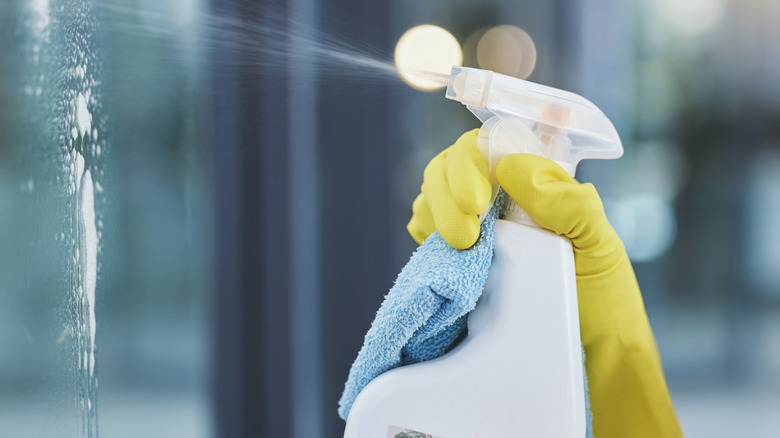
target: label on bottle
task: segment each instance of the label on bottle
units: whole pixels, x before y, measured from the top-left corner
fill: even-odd
[[[410,429],[391,425],[388,428],[386,438],[444,438],[446,437],[436,436],[422,432],[417,431]]]

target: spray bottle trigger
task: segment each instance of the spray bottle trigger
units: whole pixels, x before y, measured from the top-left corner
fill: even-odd
[[[488,166],[488,170],[491,183],[492,192],[490,202],[484,212],[480,214],[478,219],[480,224],[483,222],[492,208],[497,198],[499,187],[495,173],[495,169],[498,161],[493,158],[491,142],[491,134],[495,126],[502,120],[498,117],[492,117],[486,121],[480,129],[477,139],[477,145],[484,159]]]
[[[495,202],[499,189],[499,185],[496,175],[496,167],[501,160],[508,155],[516,153],[526,153],[543,156],[545,155],[545,146],[536,135],[522,120],[515,118],[502,118],[496,115],[485,122],[479,132],[477,140],[478,148],[487,162],[493,191],[490,203],[486,211],[478,217],[481,224]]]

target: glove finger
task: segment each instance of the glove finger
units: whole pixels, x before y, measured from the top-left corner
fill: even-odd
[[[528,214],[539,225],[571,239],[575,252],[575,263],[578,276],[586,276],[611,270],[620,263],[628,260],[622,243],[607,219],[601,201],[592,183],[580,184],[555,162],[542,157],[526,154],[507,155],[498,165],[496,172],[498,181],[504,189]]]
[[[431,234],[435,231],[435,225],[434,220],[424,196],[421,192],[414,201],[412,206],[413,212],[412,217],[407,225],[407,230],[414,240],[419,244],[420,244]]]
[[[435,231],[435,223],[426,199],[421,188],[421,192],[417,197],[413,203],[413,213],[407,226],[407,230],[415,241],[420,244],[431,234]],[[437,162],[445,160],[449,152],[449,147],[434,157],[425,168],[424,175],[429,174],[428,179],[432,178],[429,168]]]
[[[480,129],[475,129],[462,135],[450,149],[447,159],[445,172],[451,195],[457,206],[464,213],[479,215],[487,209],[491,199],[492,193],[488,166],[477,146],[477,135]]]
[[[601,201],[592,184],[580,184],[559,165],[546,158],[528,154],[514,154],[506,157],[498,164],[496,172],[497,179],[506,192],[541,226],[571,239],[576,247],[586,247],[594,244],[594,231],[600,231],[606,220]]]
[[[478,238],[480,229],[477,215],[463,212],[458,207],[453,197],[445,175],[446,160],[449,148],[432,160],[426,168],[424,174],[423,193],[431,212],[436,228],[444,240],[456,249],[466,249],[473,245]]]

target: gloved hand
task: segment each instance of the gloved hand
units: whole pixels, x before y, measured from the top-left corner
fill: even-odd
[[[623,245],[606,218],[601,201],[593,185],[579,183],[552,160],[528,154],[514,154],[501,159],[496,170],[497,179],[505,191],[540,226],[570,239],[573,243],[582,342],[586,353],[586,368],[595,436],[600,438],[653,437],[683,437],[669,395],[656,345],[633,270]],[[414,202],[412,218],[407,228],[418,243],[436,229],[448,243],[457,248],[467,248],[477,241],[479,230],[477,215],[487,208],[491,192],[487,166],[476,147],[476,130],[465,134],[452,146],[433,159],[425,170],[422,192]]]
[[[425,169],[421,193],[413,202],[413,216],[406,229],[419,244],[437,229],[444,240],[457,249],[465,249],[470,247],[478,240],[480,229],[478,215],[484,212],[490,203],[492,192],[488,167],[476,145],[479,130],[475,129],[464,134],[451,146],[432,159]]]

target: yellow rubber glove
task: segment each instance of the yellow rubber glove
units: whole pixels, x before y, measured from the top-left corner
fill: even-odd
[[[682,433],[669,395],[656,345],[633,270],[622,243],[607,220],[598,194],[592,184],[580,184],[553,161],[533,155],[517,154],[508,156],[500,162],[496,170],[497,179],[506,192],[541,226],[570,239],[573,243],[582,341],[586,354],[586,368],[593,421],[594,435],[599,438],[662,437],[681,437]],[[434,163],[438,157],[429,164],[435,171],[426,169],[422,195],[415,201],[414,215],[408,229],[417,232],[416,238],[434,230],[430,226],[434,223],[445,240],[456,236],[455,247],[468,247],[476,241],[471,232],[476,215],[486,208],[489,200],[480,211],[482,198],[472,204],[472,210],[452,213],[452,206],[464,204],[463,194],[453,195],[456,187],[467,187],[473,192],[483,192],[489,185],[486,165],[484,173],[440,171],[441,163]],[[479,154],[473,130],[460,138],[445,157],[445,170],[483,168],[473,163],[475,154]],[[464,224],[456,225],[463,217],[468,217]],[[455,182],[456,177],[473,180]],[[450,196],[442,187],[450,187]],[[437,197],[450,197],[446,201]]]
[[[421,188],[421,193],[413,202],[413,216],[407,227],[408,232],[419,244],[436,230],[450,245],[457,249],[465,249],[470,247],[478,240],[480,229],[478,216],[487,209],[492,195],[488,167],[476,145],[479,128],[464,134],[451,146],[433,158],[424,171],[424,181]]]

